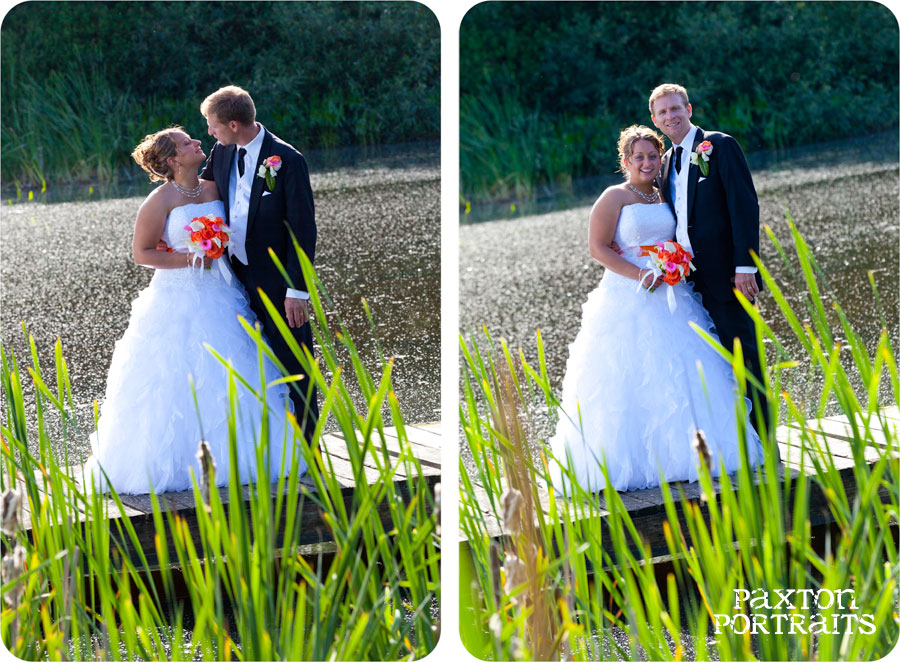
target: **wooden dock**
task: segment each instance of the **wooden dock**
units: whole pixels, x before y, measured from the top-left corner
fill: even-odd
[[[152,502],[149,495],[122,495],[123,510],[110,498],[106,497],[105,509],[108,513],[111,529],[115,531],[114,520],[118,518],[128,518],[135,531],[151,570],[159,569],[154,541],[155,529],[152,512]],[[441,423],[405,425],[406,435],[415,457],[419,460],[425,479],[431,491],[440,480],[441,462]],[[298,505],[301,509],[299,544],[308,547],[308,552],[327,551],[334,547],[328,527],[322,522],[318,506],[311,499],[301,499]],[[354,489],[354,473],[344,439],[338,434],[325,434],[320,441],[320,449],[330,458],[346,504],[352,503]],[[193,533],[198,530],[194,495],[192,490],[169,492],[158,495],[159,503],[163,508],[184,519]],[[385,428],[386,445],[389,456],[393,459],[398,457],[401,451],[396,427]],[[370,485],[380,474],[374,459],[367,455],[363,470]],[[394,475],[400,494],[407,496],[406,477],[401,464]],[[315,492],[315,487],[309,476],[302,476],[299,482],[311,492]],[[217,488],[223,505],[229,501],[228,486]],[[386,503],[378,512],[386,523],[389,519]],[[30,515],[26,510],[23,525],[25,531],[31,528]],[[139,565],[139,557],[131,550],[132,560]],[[249,498],[248,487],[243,486],[244,499]],[[272,483],[272,495],[276,495],[277,483]],[[202,554],[203,547],[195,540],[197,550]],[[42,485],[42,479],[37,475],[37,484]]]
[[[663,533],[663,522],[667,520],[661,487],[618,493],[639,533],[649,543],[652,557],[664,557],[670,554]],[[847,416],[834,416],[807,422],[819,444],[826,447],[834,462],[848,496],[851,500],[857,491],[853,470],[853,454],[849,441],[853,438]],[[864,449],[866,461],[870,464],[877,462],[884,453],[889,453],[894,462],[898,461],[897,443],[900,432],[900,407],[890,407],[881,410],[893,447],[889,448],[881,422],[875,417],[869,422],[872,440]],[[801,472],[801,430],[795,427],[781,425],[775,433],[782,460],[780,471],[783,480],[784,472],[789,472],[793,478]],[[499,517],[502,510],[499,504],[492,504],[489,496],[481,485],[476,483],[476,499],[487,526],[487,534],[496,541],[504,535]],[[810,521],[812,526],[829,524],[833,521],[821,490],[813,489],[810,494]],[[699,501],[701,488],[699,482],[668,483],[676,503],[681,500],[679,485],[688,501]],[[541,507],[544,512],[549,512],[549,493],[545,484],[541,484],[538,488]],[[604,546],[612,554],[612,543],[609,536],[603,536]],[[814,472],[811,461],[807,457],[804,470],[808,473]],[[721,489],[721,482],[714,478],[713,485],[718,494]],[[609,513],[605,510],[600,511],[601,518]],[[466,543],[466,536],[461,536],[459,541]],[[601,509],[605,505],[601,496]]]

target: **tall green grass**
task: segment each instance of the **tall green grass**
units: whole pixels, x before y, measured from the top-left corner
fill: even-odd
[[[550,463],[566,461],[551,456],[532,432],[539,416],[555,421],[558,402],[550,387],[539,333],[536,366],[492,338],[460,340],[465,363],[460,414],[475,468],[471,475],[461,463],[460,526],[469,543],[463,546],[461,588],[463,641],[473,654],[484,659],[685,659],[692,648],[695,659],[838,660],[878,659],[889,652],[898,640],[898,491],[900,484],[897,441],[882,412],[884,379],[888,381],[889,403],[900,403],[896,356],[885,327],[874,347],[868,349],[835,300],[822,289],[822,274],[812,253],[789,218],[799,272],[806,289],[805,312],[794,312],[764,265],[756,262],[773,298],[803,347],[810,371],[823,379],[818,394],[794,393],[783,376],[803,363],[789,356],[769,326],[746,300],[740,300],[757,322],[757,340],[770,339],[777,362],[765,368],[773,418],[797,426],[797,457],[803,457],[803,471],[796,474],[775,464],[772,438],[764,438],[765,464],[713,479],[708,464],[700,462],[699,496],[678,484],[679,500],[673,498],[672,486],[662,483],[665,512],[663,532],[672,570],[658,578],[650,547],[616,491],[607,486],[602,494],[590,494],[576,484],[569,500],[550,492],[541,506],[542,487],[548,484]],[[819,613],[826,619],[851,613],[871,616],[874,628],[832,628],[814,635],[807,629],[777,635],[774,623],[802,612],[779,605],[775,590],[854,590],[855,612],[822,603]],[[826,439],[807,423],[835,402],[850,421],[855,492],[850,494],[826,447]],[[823,503],[838,533],[827,537],[824,551],[811,540],[811,518]],[[742,628],[717,627],[716,614],[769,620],[769,633],[738,633]],[[744,372],[739,343],[732,352],[714,343],[732,365],[742,394],[751,377]],[[735,606],[735,589],[768,591],[770,603]],[[869,465],[862,453],[867,444],[876,448],[878,460]],[[491,519],[502,522],[502,535],[492,540]],[[862,391],[853,390],[850,375],[855,371],[861,379]],[[782,259],[789,260],[775,236],[766,228]],[[873,444],[883,428],[885,446]]]
[[[554,119],[536,107],[527,107],[520,102],[517,94],[506,91],[495,91],[481,96],[463,95],[460,100],[460,149],[461,197],[462,205],[497,200],[533,200],[543,192],[571,191],[573,177],[581,176],[597,164],[604,144],[614,144],[617,131],[607,116],[566,115]]]
[[[237,474],[234,431],[237,382],[252,386],[254,376],[230,373],[231,473],[227,489],[208,488],[215,475],[194,476],[196,531],[183,516],[166,511],[152,494],[158,576],[145,556],[128,517],[110,517],[110,500],[96,491],[75,485],[78,469],[55,454],[44,423],[52,416],[61,416],[65,436],[80,434],[74,425],[69,370],[57,341],[52,371],[43,370],[32,338],[30,366],[25,367],[0,343],[5,418],[2,428],[0,485],[13,513],[16,493],[30,514],[30,531],[4,519],[1,633],[5,645],[21,659],[45,659],[382,660],[419,658],[433,649],[440,634],[435,610],[440,597],[439,503],[411,448],[400,409],[391,387],[391,361],[373,373],[363,364],[343,326],[336,332],[328,326],[317,277],[307,258],[300,256],[315,315],[314,329],[322,351],[320,360],[298,350],[298,356],[325,400],[312,442],[308,443],[292,416],[288,462],[301,455],[309,467],[302,483],[295,468],[270,485],[264,440],[258,449],[259,483],[243,487]],[[342,431],[356,476],[355,488],[343,491],[319,442],[326,421],[334,421]],[[333,542],[329,552],[309,556],[299,544],[303,523],[298,515],[313,503]],[[387,452],[385,426],[396,425],[401,451],[398,458]],[[349,394],[351,386],[364,394],[367,406],[358,410]],[[379,468],[375,481],[367,481],[362,467],[367,460]],[[262,355],[269,352],[258,331],[247,327]],[[34,383],[34,402],[26,404],[23,388],[26,379]],[[26,408],[36,409],[36,429],[27,429]],[[38,437],[38,454],[28,452],[32,434]],[[122,502],[114,490],[109,496],[120,509]],[[263,399],[267,385],[260,380],[258,392]],[[259,439],[268,439],[264,426]]]
[[[102,181],[110,181],[119,167],[127,165],[133,145],[149,130],[142,131],[138,121],[145,114],[138,101],[126,90],[113,90],[102,68],[77,68],[66,75],[53,70],[40,80],[29,74],[19,73],[3,84],[3,95],[6,102],[0,133],[4,156],[4,181],[21,186],[45,185],[51,176],[61,181],[96,179]]]

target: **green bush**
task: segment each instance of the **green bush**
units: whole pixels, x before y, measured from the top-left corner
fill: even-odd
[[[143,135],[172,123],[182,123],[191,134],[206,136],[206,125],[199,113],[201,99],[222,85],[237,84],[251,91],[263,124],[301,149],[433,140],[439,136],[439,27],[433,14],[421,4],[396,2],[322,3],[259,2],[255,3],[205,2],[201,3],[31,2],[12,8],[2,24],[2,142],[5,183],[34,183],[50,177],[63,179],[110,178],[107,166],[128,165],[130,150]],[[97,135],[106,138],[101,145],[94,144]]]
[[[792,146],[887,130],[898,123],[898,26],[889,9],[877,3],[837,2],[760,3],[748,2],[603,2],[513,2],[476,4],[464,18],[460,31],[461,191],[464,200],[539,191],[541,184],[611,172],[616,164],[615,137],[619,129],[634,123],[651,124],[646,100],[654,86],[664,82],[679,82],[689,90],[696,124],[735,135],[746,151]],[[504,162],[483,165],[483,157],[472,152],[486,147],[466,134],[482,128],[502,137],[506,129],[495,123],[516,124],[520,116],[540,110],[535,130],[543,137],[529,183],[512,191],[501,183],[508,173]],[[487,110],[496,105],[509,111],[504,119]],[[489,182],[492,167],[504,171],[499,179]],[[502,153],[502,148],[487,148],[489,153]],[[503,96],[500,101],[474,102]],[[570,144],[578,150],[568,154]]]

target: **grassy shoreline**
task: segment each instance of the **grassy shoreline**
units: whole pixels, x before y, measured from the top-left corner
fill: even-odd
[[[309,480],[301,485],[294,461],[282,457],[282,466],[293,466],[271,493],[267,443],[267,416],[262,416],[257,453],[259,483],[249,485],[245,508],[234,441],[231,436],[227,504],[215,488],[215,468],[206,463],[193,485],[199,531],[189,531],[184,521],[163,509],[152,494],[161,587],[147,581],[150,570],[145,557],[133,561],[126,549],[138,543],[127,518],[109,519],[108,501],[95,490],[76,490],[73,467],[52,449],[44,418],[61,418],[65,435],[79,435],[72,409],[71,377],[58,342],[51,368],[43,367],[30,336],[31,365],[21,367],[0,341],[3,445],[0,449],[0,487],[4,492],[2,609],[0,631],[9,649],[21,659],[295,659],[413,659],[428,655],[439,639],[440,563],[440,491],[431,489],[411,448],[391,380],[393,360],[385,360],[371,373],[363,364],[343,323],[326,323],[324,293],[310,262],[300,255],[314,310],[314,332],[321,351],[319,360],[304,352],[297,355],[325,399],[312,443],[308,443],[292,416],[288,452],[306,461]],[[357,482],[348,500],[317,443],[329,418],[342,430]],[[298,544],[302,503],[314,503],[336,544],[334,553],[306,560]],[[23,381],[32,382],[38,417],[35,427],[27,424]],[[189,600],[178,599],[169,560],[181,566]],[[391,456],[383,433],[388,422],[399,430],[400,455]],[[236,420],[235,390],[242,377],[230,371],[226,385],[230,398],[230,420]],[[359,409],[347,389],[350,383],[364,392],[366,405]],[[248,333],[256,341],[260,358],[269,351],[259,333],[244,323]],[[370,481],[364,477],[363,462],[374,462],[379,474]],[[27,532],[18,525],[26,503],[32,524]],[[265,412],[266,383],[259,383],[258,397]],[[191,613],[191,632],[184,630],[185,614]],[[123,511],[121,500],[113,491],[112,501]],[[387,521],[373,515],[386,511]]]
[[[784,181],[794,169],[809,171],[833,168],[836,164],[862,175],[885,169],[896,169],[900,126],[895,130],[854,137],[800,145],[782,149],[766,149],[749,152],[746,156],[759,194],[767,193],[784,186],[797,186],[797,181]],[[520,198],[502,190],[494,194],[481,196],[468,194],[461,189],[459,208],[460,223],[475,223],[514,218],[591,205],[606,187],[621,183],[622,176],[610,170],[580,177],[570,177],[561,183],[545,182],[528,186],[531,196]],[[873,150],[871,145],[879,145],[881,149]]]
[[[461,464],[460,525],[469,542],[468,575],[461,585],[462,640],[471,653],[483,659],[640,659],[683,660],[690,649],[698,659],[875,660],[885,656],[897,642],[898,553],[896,543],[900,473],[896,442],[878,407],[900,403],[900,380],[892,342],[884,328],[875,348],[867,348],[839,305],[823,293],[822,273],[811,248],[789,224],[804,287],[801,305],[791,307],[763,263],[756,264],[802,350],[793,356],[749,302],[740,301],[757,322],[757,342],[770,341],[775,350],[766,386],[776,420],[780,409],[798,427],[802,448],[809,458],[805,473],[781,476],[770,451],[763,467],[749,470],[747,463],[733,476],[723,475],[715,487],[698,443],[700,498],[674,500],[667,484],[662,486],[666,515],[664,531],[673,571],[662,577],[655,573],[648,544],[639,534],[619,494],[608,486],[599,497],[575,486],[571,499],[557,498],[551,489],[547,509],[542,505],[537,486],[550,481],[550,466],[557,461],[567,473],[566,459],[553,457],[536,434],[535,418],[546,413],[553,419],[558,404],[548,377],[541,334],[537,334],[537,362],[531,362],[485,330],[484,339],[461,338],[463,392],[459,414],[475,471]],[[853,588],[854,606],[821,605],[817,613],[829,620],[855,611],[872,616],[872,629],[834,628],[746,633],[717,627],[722,614],[770,621],[799,615],[796,609],[769,602],[735,604],[734,590],[832,591]],[[859,492],[851,498],[815,431],[805,425],[809,419],[820,418],[828,402],[836,402],[852,423],[853,476]],[[817,489],[842,535],[821,551],[810,542],[810,497]],[[493,542],[476,479],[483,488],[505,535]],[[732,354],[714,343],[733,367],[741,394],[748,380],[739,351]],[[875,447],[879,459],[870,465],[863,454],[878,427],[885,430],[886,445]],[[823,376],[823,386],[808,394],[804,386],[814,372]],[[862,374],[862,388],[851,386],[850,372]],[[774,235],[768,233],[782,259],[788,259]],[[882,308],[870,274],[874,306]],[[887,400],[879,399],[880,385],[888,384]],[[747,441],[739,434],[743,454]],[[741,412],[742,396],[734,402]],[[764,448],[776,440],[763,439]]]

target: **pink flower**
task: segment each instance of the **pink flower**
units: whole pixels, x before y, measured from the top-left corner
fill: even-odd
[[[674,262],[668,261],[665,266],[667,271],[672,272],[676,270],[677,266]]]
[[[277,170],[281,165],[282,161],[280,157],[276,155],[272,155],[263,162],[266,167],[272,167]]]
[[[696,150],[697,154],[701,154],[712,150],[712,146],[710,141],[702,141],[698,146]]]
[[[184,228],[187,232],[193,232],[193,228],[189,225],[185,225]]]
[[[220,227],[218,224],[214,223],[211,225],[211,229],[215,232],[219,232],[220,231]]]
[[[211,240],[203,240],[201,243],[201,248],[204,250],[209,250],[211,249],[213,244]]]

